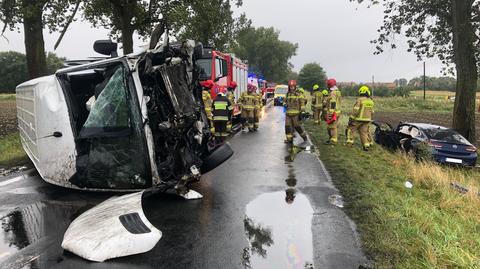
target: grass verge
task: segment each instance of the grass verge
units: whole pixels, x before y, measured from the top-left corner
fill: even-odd
[[[8,167],[26,163],[28,162],[28,158],[22,147],[20,137],[18,133],[7,135],[3,137],[0,137],[0,167]]]
[[[0,93],[0,100],[16,100],[16,95],[12,93],[13,94],[6,94],[2,93],[1,95]]]
[[[374,262],[376,268],[480,268],[480,200],[476,193],[480,186],[480,172],[438,166],[434,164],[413,162],[408,156],[387,151],[377,145],[369,152],[363,152],[358,143],[353,147],[341,146],[332,147],[322,144],[327,138],[325,127],[319,127],[307,122],[306,127],[311,136],[312,140],[319,150],[321,158],[329,171],[336,186],[345,198],[346,204],[345,210],[356,223],[360,233],[365,251]],[[449,187],[452,181],[467,187],[472,191],[464,195]],[[403,184],[408,180],[413,182],[414,187],[408,190]]]

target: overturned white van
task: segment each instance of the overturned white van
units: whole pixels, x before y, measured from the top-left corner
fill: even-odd
[[[50,183],[65,187],[98,191],[105,190],[138,190],[158,186],[182,188],[190,182],[198,180],[201,174],[211,170],[229,158],[233,153],[228,144],[215,145],[212,139],[204,109],[197,77],[198,71],[194,61],[204,52],[202,46],[191,41],[170,45],[163,45],[139,54],[108,58],[58,70],[56,74],[28,81],[16,87],[18,120],[23,147],[44,180]],[[112,47],[114,43],[104,42],[108,51],[113,53]],[[97,48],[102,47],[102,43],[96,43]]]

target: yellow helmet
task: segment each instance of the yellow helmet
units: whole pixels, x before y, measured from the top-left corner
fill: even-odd
[[[319,88],[319,86],[320,85],[316,84],[313,86],[313,90],[318,90]]]
[[[305,91],[301,86],[298,90],[302,93],[305,93]]]
[[[360,88],[358,92],[359,92],[359,95],[363,95],[367,94],[369,97],[371,94],[370,90],[368,86],[363,86],[361,87]]]
[[[323,90],[322,93],[324,96],[328,96],[329,95],[329,91],[327,90]]]

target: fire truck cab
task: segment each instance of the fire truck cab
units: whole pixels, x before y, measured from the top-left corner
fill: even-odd
[[[222,87],[226,88],[233,80],[238,84],[234,94],[236,102],[240,97],[241,93],[247,90],[248,76],[248,65],[241,60],[237,58],[232,54],[223,53],[210,48],[203,48],[202,59],[197,59],[196,63],[198,68],[200,69],[199,80],[204,81],[210,79],[215,82],[215,86],[211,92],[212,99],[215,99],[219,91]],[[233,116],[240,115],[241,111],[237,105],[235,105]]]

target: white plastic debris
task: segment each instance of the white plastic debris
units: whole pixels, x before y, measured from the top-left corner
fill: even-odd
[[[409,181],[406,181],[404,184],[405,187],[409,189],[413,188],[413,184]]]
[[[341,195],[335,194],[334,195],[330,195],[328,198],[328,200],[331,204],[340,208],[342,208],[344,207],[344,203],[343,198]]]
[[[72,222],[65,233],[61,247],[79,256],[91,261],[102,262],[108,259],[142,253],[149,251],[155,246],[162,236],[162,233],[151,224],[146,217],[142,209],[142,192],[135,193],[111,198],[100,204],[85,212]]]

